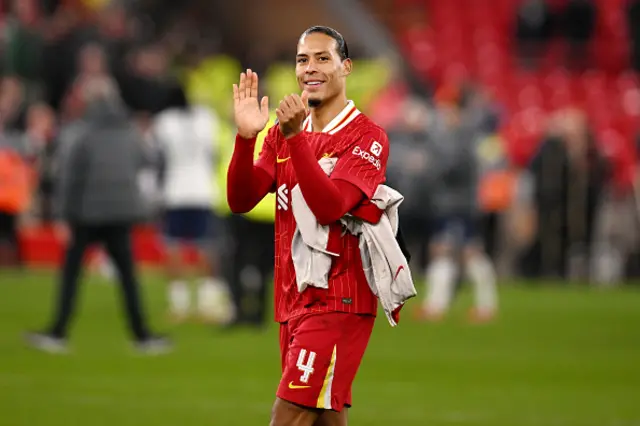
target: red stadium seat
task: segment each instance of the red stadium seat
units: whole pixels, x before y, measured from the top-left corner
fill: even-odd
[[[491,0],[491,7],[487,7],[488,0],[416,0],[425,5],[431,32],[404,34],[402,38],[408,60],[414,64],[419,73],[439,86],[444,82],[458,80],[465,76],[481,83],[501,102],[505,105],[515,121],[506,131],[512,141],[519,141],[515,150],[523,158],[527,156],[534,141],[533,130],[524,130],[525,117],[539,116],[547,111],[568,106],[582,107],[587,111],[592,126],[612,139],[612,132],[627,140],[640,131],[639,116],[635,114],[630,90],[638,88],[639,76],[629,70],[629,41],[624,7],[627,0],[596,0],[598,11],[594,38],[588,47],[594,68],[583,73],[567,72],[561,66],[567,55],[567,43],[561,40],[553,41],[543,56],[540,73],[522,73],[515,59],[514,23],[520,0]],[[553,10],[560,11],[566,4],[567,0],[547,0]],[[411,0],[396,0],[400,3]]]

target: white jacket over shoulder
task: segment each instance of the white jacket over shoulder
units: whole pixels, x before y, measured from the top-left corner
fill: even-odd
[[[379,208],[384,211],[379,222],[375,224],[369,223],[350,215],[343,217],[341,222],[347,231],[359,237],[359,245],[365,277],[373,293],[378,297],[387,318],[392,326],[398,325],[393,316],[407,300],[417,295],[408,263],[396,239],[399,226],[399,216],[398,209],[404,197],[397,191],[385,185],[379,185],[371,201]],[[292,243],[292,256],[299,292],[304,291],[308,285],[328,289],[328,278],[333,256],[339,255],[326,250],[329,238],[329,227],[320,225],[305,201],[299,186],[295,186],[291,193],[291,204],[297,226]],[[329,176],[337,160],[327,158],[320,160],[320,165]]]

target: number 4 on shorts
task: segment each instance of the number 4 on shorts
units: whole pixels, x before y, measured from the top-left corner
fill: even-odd
[[[316,357],[316,353],[312,351],[309,352],[308,359],[307,356],[307,352],[305,349],[301,349],[299,355],[296,365],[300,371],[304,372],[303,373],[300,378],[301,383],[307,383],[311,375],[314,371],[313,367]]]

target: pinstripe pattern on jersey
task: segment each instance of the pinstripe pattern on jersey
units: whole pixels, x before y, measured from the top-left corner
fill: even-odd
[[[347,233],[340,238],[340,256],[333,261],[329,277],[329,290],[323,290],[310,287],[302,293],[298,293],[291,253],[291,244],[296,227],[294,216],[290,208],[276,210],[275,231],[275,283],[274,296],[276,321],[283,322],[300,315],[312,312],[325,312],[336,311],[363,314],[375,314],[377,310],[377,299],[370,289],[363,272],[358,238]],[[317,160],[329,153],[338,160],[332,176],[352,182],[370,197],[377,186],[384,182],[388,144],[383,130],[356,109],[351,101],[345,109],[320,132],[310,132],[310,118],[304,124],[308,143],[313,147]],[[285,185],[289,192],[297,183],[294,168],[290,161],[276,162],[276,158],[289,158],[288,146],[280,131],[274,125],[265,141],[258,163],[274,177],[277,189]],[[352,153],[356,145],[365,150],[369,149],[374,140],[383,145],[380,169]]]

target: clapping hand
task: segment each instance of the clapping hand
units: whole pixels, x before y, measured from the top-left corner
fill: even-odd
[[[268,98],[266,95],[258,103],[258,74],[249,69],[245,72],[241,73],[239,85],[233,84],[234,102],[234,118],[238,133],[242,138],[249,139],[255,138],[265,127],[269,119]]]
[[[276,111],[277,118],[278,118],[281,131],[287,140],[301,132],[303,123],[308,114],[307,99],[308,101],[308,94],[305,90],[301,96],[294,94],[286,96],[280,103],[279,107]]]

